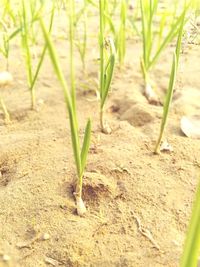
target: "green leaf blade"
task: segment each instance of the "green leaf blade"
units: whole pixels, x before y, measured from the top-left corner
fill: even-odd
[[[88,152],[89,150],[91,135],[91,120],[89,119],[86,126],[85,130],[83,143],[81,151],[81,160],[82,174],[84,171],[87,159]]]
[[[199,227],[200,221],[200,183],[199,183],[193,205],[192,213],[188,229],[187,235],[185,241],[183,254],[181,260],[180,267],[197,267],[198,257],[200,254],[200,225]]]

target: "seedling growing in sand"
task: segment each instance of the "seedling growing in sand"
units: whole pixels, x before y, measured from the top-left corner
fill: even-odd
[[[199,258],[200,252],[200,229],[199,225],[200,219],[200,185],[199,183],[197,190],[193,206],[192,213],[189,225],[184,247],[183,255],[182,255],[180,267],[195,267],[199,266],[200,262]]]
[[[126,52],[126,29],[127,11],[127,4],[126,0],[121,0],[121,4],[120,19],[120,23],[119,32],[117,38],[117,49],[118,57],[120,65],[121,67],[124,63],[124,60]]]
[[[66,105],[68,111],[71,133],[72,144],[77,172],[77,176],[78,176],[76,184],[76,188],[74,194],[76,200],[77,210],[78,215],[82,215],[86,212],[86,208],[82,199],[82,181],[89,149],[90,140],[91,132],[91,122],[89,118],[86,126],[85,131],[82,147],[80,146],[79,131],[77,116],[76,111],[76,103],[75,80],[73,59],[73,55],[74,54],[70,53],[71,61],[70,59],[71,77],[71,91],[70,91],[62,70],[60,64],[56,50],[48,32],[47,31],[42,20],[41,21],[41,25],[42,29],[48,48],[51,60],[55,70],[55,72],[62,86],[64,94]],[[73,12],[74,8],[74,4],[72,0],[70,0],[70,11],[72,11],[70,18],[70,52],[73,52],[73,22],[74,14]]]
[[[10,84],[11,83],[13,79],[11,74],[9,72],[5,71],[6,72],[1,72],[0,75],[0,89],[1,89],[6,86]],[[10,115],[8,111],[4,101],[0,93],[0,105],[4,113],[5,118],[5,122],[8,123],[10,122]]]
[[[34,109],[36,108],[35,84],[45,56],[47,48],[47,47],[46,43],[44,46],[39,60],[34,68],[32,60],[32,55],[29,40],[29,27],[30,21],[28,21],[28,16],[27,3],[23,0],[22,1],[22,6],[21,27],[21,31],[22,45],[24,52],[25,62],[27,73],[28,86],[31,94],[31,108]],[[50,19],[49,28],[49,32],[51,31],[53,22],[55,6],[54,8],[54,1],[53,3],[52,10]]]
[[[10,30],[9,26],[8,22],[7,22],[2,19],[0,21],[1,32],[1,36],[2,40],[0,47],[0,51],[6,60],[6,68],[7,72],[9,68],[9,63],[10,47],[10,43],[11,39],[12,39],[19,33],[20,29],[16,29],[11,32],[11,28]]]
[[[106,0],[99,0],[100,23],[99,45],[100,47],[100,89],[99,87],[100,93],[100,124],[101,130],[102,132],[107,134],[111,133],[111,129],[110,128],[104,121],[104,108],[110,87],[113,75],[114,68],[116,55],[115,47],[112,38],[105,38],[105,22],[106,18],[105,16],[104,9],[106,4]],[[109,49],[109,52],[106,51],[106,49]]]
[[[185,17],[185,13],[184,12],[182,19],[181,25],[180,25],[178,37],[176,46],[176,50],[174,53],[173,58],[173,62],[172,64],[170,77],[169,84],[164,105],[163,108],[163,113],[161,125],[160,129],[160,133],[156,145],[154,153],[159,154],[160,150],[160,146],[162,139],[164,131],[166,125],[169,112],[170,106],[172,100],[175,83],[176,79],[177,71],[179,60],[183,32],[184,22]]]
[[[1,7],[3,10],[2,14],[1,19],[5,21],[7,18],[8,20],[9,26],[11,26],[11,23],[12,21],[15,26],[17,24],[17,20],[16,9],[13,5],[12,7],[11,2],[13,1],[7,0],[5,0],[1,1]]]
[[[0,23],[3,29],[3,37],[2,35],[3,41],[1,48],[0,46],[0,51],[5,58],[6,60],[6,69],[8,72],[9,65],[8,60],[9,56],[10,46],[9,42],[10,40],[8,32],[7,25],[2,21],[0,21]]]
[[[157,142],[156,145],[155,150],[155,154],[159,154],[160,152],[160,146],[162,139],[168,116],[171,102],[172,100],[173,92],[176,78],[177,68],[177,60],[176,53],[174,53],[173,57],[173,61],[172,65],[170,78],[169,85],[167,92],[165,101],[163,109],[163,115],[161,124],[159,137]]]
[[[156,39],[156,33],[153,26],[154,20],[158,6],[158,0],[140,0],[140,6],[142,22],[142,33],[143,53],[141,61],[141,67],[143,75],[145,82],[145,95],[150,103],[154,104],[158,104],[159,100],[156,94],[152,88],[149,73],[152,68],[157,62],[160,56],[166,47],[173,39],[175,37],[179,34],[179,30],[180,26],[185,18],[185,14],[190,5],[190,2],[187,6],[185,3],[183,10],[180,15],[176,18],[168,31],[168,33],[164,36],[162,42],[159,38],[159,45],[153,50],[153,45]],[[160,29],[158,29],[159,37],[164,31],[163,27],[163,23],[160,23]],[[165,14],[162,15],[165,16]],[[162,22],[162,17],[161,20]]]
[[[75,43],[76,43],[76,46],[80,55],[81,60],[83,69],[83,72],[85,72],[85,68],[86,68],[85,64],[85,60],[87,47],[87,18],[88,0],[84,0],[84,5],[81,9],[76,16],[74,23],[75,25],[78,37]],[[82,22],[82,27],[78,24],[81,24]],[[79,22],[82,17],[81,23]]]

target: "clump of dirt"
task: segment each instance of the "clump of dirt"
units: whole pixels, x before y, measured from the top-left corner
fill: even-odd
[[[103,174],[92,172],[87,172],[84,174],[83,181],[83,198],[89,206],[94,205],[96,205],[103,201],[103,203],[106,199],[110,198],[110,199],[114,198],[114,197],[116,193],[116,185],[109,180],[109,177],[104,176]]]
[[[0,160],[0,187],[5,186],[7,186],[14,178],[15,180],[15,175],[17,166],[17,162],[15,158],[12,159],[12,158],[7,155],[1,155]]]
[[[116,99],[114,104],[112,108],[117,115],[120,120],[124,120],[129,122],[132,125],[136,127],[141,127],[149,123],[154,123],[155,119],[161,116],[161,108],[159,107],[152,106],[151,111],[147,103],[142,104],[140,103],[135,103],[135,101],[130,100],[126,98],[127,99],[122,98],[124,99]]]

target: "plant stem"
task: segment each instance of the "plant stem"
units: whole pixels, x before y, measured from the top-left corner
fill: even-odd
[[[75,189],[74,195],[76,202],[77,213],[79,216],[83,216],[86,211],[87,211],[84,203],[82,199],[82,177],[83,176],[79,177],[79,180],[76,186],[76,191]]]
[[[164,129],[163,128],[160,132],[156,145],[154,152],[154,154],[158,154],[156,155],[160,154],[160,146],[162,139]]]
[[[6,61],[6,70],[9,71],[9,61],[7,56]]]
[[[104,10],[105,8],[105,0],[99,0],[100,18],[100,34],[99,38],[100,50],[100,127],[102,132],[106,134],[110,134],[111,132],[111,130],[109,126],[104,124],[104,119],[103,121],[104,113],[104,109],[103,109],[105,101],[104,95],[105,93],[105,78],[106,74],[105,69],[105,59],[104,42],[104,38],[105,20]]]
[[[103,109],[100,109],[100,125],[102,132],[104,128],[104,122],[103,118],[104,112],[103,114]]]
[[[30,90],[31,94],[31,109],[34,110],[35,110],[36,106],[36,100],[35,91],[34,87]]]
[[[104,85],[104,13],[103,15],[104,9],[104,0],[99,0],[100,10],[100,42],[99,40],[100,44],[100,96],[102,96],[102,92]]]
[[[102,107],[100,110],[100,125],[102,133],[107,134],[111,134],[112,131],[108,124],[104,121],[104,111]]]
[[[10,121],[10,115],[7,109],[3,99],[0,94],[0,104],[3,110],[5,117],[5,121],[6,123],[10,123],[11,119]]]
[[[199,226],[200,216],[200,182],[197,187],[197,189],[195,197],[193,204],[192,212],[190,222],[188,228],[186,239],[185,241],[183,254],[181,258],[181,261],[180,266],[183,267],[195,267],[199,266],[200,261],[199,259],[200,239],[200,230]]]
[[[69,25],[70,53],[70,68],[71,90],[71,95],[72,111],[71,109],[72,115],[72,126],[71,128],[73,132],[72,136],[72,143],[76,138],[76,147],[75,152],[76,156],[78,159],[77,169],[78,177],[76,187],[74,194],[76,201],[77,211],[78,215],[82,216],[86,211],[86,208],[82,199],[82,184],[83,172],[81,159],[80,154],[80,145],[78,133],[79,129],[78,125],[76,103],[76,92],[75,79],[74,58],[74,25],[75,7],[74,0],[70,0],[69,3],[69,12],[70,10],[69,19]]]
[[[76,98],[75,94],[76,94],[75,84],[75,80],[74,63],[74,27],[74,19],[75,9],[74,0],[70,0],[69,3],[69,29],[70,47],[70,68],[71,86],[71,92],[72,104],[75,112],[76,108]]]
[[[86,72],[85,56],[86,52],[87,40],[87,0],[85,0],[84,3],[85,7],[84,5],[84,30],[83,45],[83,50],[82,61],[84,75]]]
[[[104,86],[104,13],[103,15],[104,7],[104,0],[99,0],[100,16],[100,35],[99,39],[100,47],[100,99],[102,99],[103,90]],[[103,122],[103,109],[101,106],[100,111],[100,123],[101,131],[103,132],[104,127]]]
[[[177,57],[175,52],[174,52],[172,65],[171,70],[170,79],[165,101],[163,108],[163,115],[161,123],[159,137],[156,144],[154,152],[155,154],[159,154],[160,150],[160,146],[162,139],[162,138],[167,121],[168,116],[172,99],[173,95],[173,92],[175,84],[177,71]]]
[[[141,69],[142,71],[145,84],[144,94],[146,97],[149,103],[152,104],[156,105],[160,104],[160,103],[159,99],[157,95],[152,88],[149,76],[144,64],[144,60],[142,58],[141,60]]]

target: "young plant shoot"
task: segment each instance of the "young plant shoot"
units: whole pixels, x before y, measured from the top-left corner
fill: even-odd
[[[0,51],[5,58],[6,60],[6,69],[8,72],[9,66],[9,61],[8,61],[10,49],[10,44],[9,40],[10,41],[7,25],[2,21],[0,21],[0,23],[3,29],[3,42],[1,46],[0,47]]]
[[[156,32],[153,25],[155,19],[159,1],[157,0],[140,0],[140,5],[142,25],[142,33],[143,53],[141,61],[141,67],[145,83],[145,88],[144,92],[146,97],[148,101],[152,104],[158,105],[160,102],[157,95],[152,88],[149,73],[152,68],[156,63],[161,54],[169,43],[179,34],[179,29],[182,22],[185,17],[186,10],[189,8],[190,4],[184,6],[183,10],[180,15],[176,18],[166,34],[161,41],[160,39],[165,29],[163,29],[164,26],[162,22],[165,18],[161,18],[161,23],[159,23],[161,29],[157,29],[158,35],[158,45],[155,50],[153,46],[155,42],[156,36]],[[165,16],[165,13],[162,14]]]
[[[160,146],[163,136],[164,130],[166,125],[169,112],[170,106],[172,100],[173,94],[176,78],[178,66],[182,40],[183,30],[185,19],[185,11],[184,14],[183,13],[181,24],[179,28],[179,32],[177,41],[176,46],[176,50],[174,53],[173,58],[173,62],[172,64],[170,77],[169,84],[167,92],[166,97],[163,108],[163,114],[162,119],[159,136],[154,150],[155,154],[159,154],[160,152]]]
[[[120,19],[120,25],[117,40],[117,49],[118,57],[120,65],[120,67],[123,66],[126,52],[126,29],[127,11],[127,4],[126,0],[121,0],[121,4]]]
[[[71,137],[74,156],[77,172],[77,178],[76,185],[74,193],[75,201],[76,199],[77,214],[81,216],[86,212],[86,208],[82,199],[82,184],[83,176],[86,164],[87,157],[89,149],[90,140],[91,132],[91,122],[89,118],[86,126],[85,131],[82,147],[80,146],[79,131],[77,116],[76,109],[76,101],[75,82],[75,78],[73,58],[73,31],[74,5],[73,0],[69,0],[70,8],[70,58],[71,58],[70,62],[70,66],[71,72],[70,71],[71,81],[71,91],[70,91],[59,61],[57,53],[53,43],[49,34],[42,20],[40,21],[42,29],[48,48],[51,60],[55,70],[55,72],[62,86],[64,94],[66,105],[68,111],[71,133]]]
[[[200,229],[199,225],[200,219],[200,183],[199,183],[196,194],[193,206],[192,213],[189,225],[184,247],[183,255],[182,255],[180,267],[198,267],[200,263],[199,261],[200,251]]]
[[[4,72],[0,72],[0,92],[3,89],[13,81],[12,75],[9,72],[5,71]],[[0,106],[2,109],[4,113],[5,119],[5,123],[10,123],[10,115],[8,111],[2,96],[1,97],[1,92],[0,94]]]
[[[30,21],[28,19],[28,9],[27,4],[28,3],[23,0],[22,1],[22,6],[21,27],[21,35],[23,52],[25,60],[25,64],[27,72],[28,87],[30,91],[31,95],[31,109],[36,109],[36,101],[35,88],[35,84],[37,80],[39,72],[43,63],[47,48],[47,46],[45,43],[39,59],[35,67],[32,61],[33,58],[29,41],[29,31]],[[54,3],[53,1],[51,15],[49,25],[49,32],[51,31],[54,17],[54,13],[55,9]],[[32,21],[31,21],[32,24],[34,22]]]
[[[17,15],[16,8],[13,8],[15,7],[11,5],[11,1],[13,3],[12,1],[8,0],[4,0],[2,5],[1,7],[3,10],[1,18],[3,21],[7,21],[9,25],[10,28],[11,26],[15,25],[16,27],[17,23]]]
[[[87,47],[87,15],[88,0],[84,0],[84,5],[78,13],[74,22],[76,29],[78,38],[77,38],[75,43],[77,48],[80,55],[81,60],[84,74],[86,70],[85,60]],[[81,24],[83,25],[80,25]]]
[[[104,133],[109,134],[111,133],[111,129],[108,124],[104,121],[104,108],[105,104],[108,94],[112,79],[113,75],[114,68],[116,56],[115,46],[113,41],[111,37],[110,37],[106,39],[105,36],[105,26],[106,17],[104,11],[106,4],[106,0],[99,0],[100,22],[99,47],[100,45],[100,89],[99,87],[100,93],[100,123],[101,131]],[[110,51],[105,51],[108,49]]]

